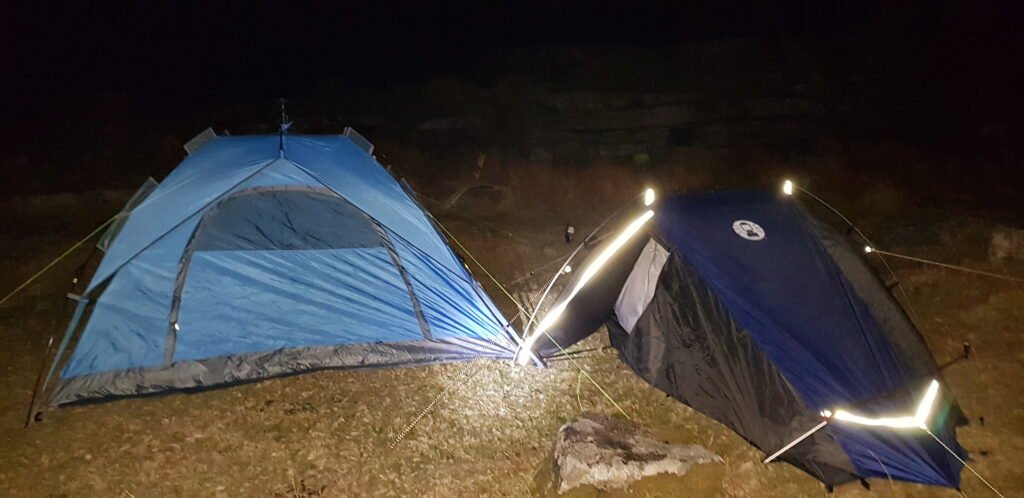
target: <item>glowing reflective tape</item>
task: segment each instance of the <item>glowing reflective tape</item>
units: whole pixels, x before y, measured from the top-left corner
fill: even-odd
[[[926,428],[928,420],[938,395],[939,383],[933,378],[923,397],[917,406],[913,416],[881,417],[868,417],[852,413],[841,409],[831,410],[823,410],[821,413],[824,417],[867,426],[881,426],[895,428]]]
[[[900,417],[887,417],[873,418],[857,415],[840,409],[834,412],[833,418],[839,420],[869,426],[884,426],[894,428],[910,428],[917,427],[916,419],[908,416]]]
[[[630,223],[584,270],[580,278],[565,300],[560,303],[551,310],[539,324],[531,336],[525,340],[518,355],[517,360],[520,365],[524,365],[529,362],[532,349],[541,334],[545,333],[563,314],[568,304],[579,292],[632,236],[636,234],[645,223],[652,218],[654,214],[653,210],[648,210]]]
[[[933,379],[929,385],[924,397],[919,404],[914,416],[915,420],[919,422],[919,425],[924,426],[928,419],[937,397],[939,387],[939,383]]]

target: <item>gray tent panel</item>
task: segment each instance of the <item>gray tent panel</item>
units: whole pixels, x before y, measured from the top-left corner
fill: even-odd
[[[652,238],[644,248],[634,265],[632,271],[627,279],[615,304],[615,313],[618,320],[627,333],[631,333],[636,323],[653,298],[658,278],[669,256],[669,252]]]

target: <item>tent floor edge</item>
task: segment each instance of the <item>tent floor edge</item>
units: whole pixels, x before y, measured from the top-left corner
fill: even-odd
[[[461,338],[387,343],[336,345],[284,349],[269,352],[247,353],[194,360],[179,361],[172,364],[112,371],[61,379],[50,401],[51,406],[104,401],[130,396],[153,395],[176,391],[198,391],[323,370],[336,369],[387,368],[469,361],[480,358],[510,360],[515,352],[482,340]]]

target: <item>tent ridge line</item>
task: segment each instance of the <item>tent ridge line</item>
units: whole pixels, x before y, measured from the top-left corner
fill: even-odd
[[[383,225],[383,223],[375,217],[370,214],[336,190],[327,183],[318,175],[309,170],[305,167],[286,157],[283,160],[294,166],[339,197],[349,203],[375,223]],[[400,234],[391,230],[387,230],[392,234],[420,252],[422,254],[436,263],[453,275],[468,283],[472,281],[468,279],[449,268],[443,263],[436,258],[424,251]]]
[[[235,188],[256,176],[280,159],[279,158],[267,159],[267,162],[245,177],[228,188],[206,203],[201,206],[137,251],[133,255],[126,259],[114,269],[110,271],[108,276],[104,278],[104,281],[110,280],[123,268],[141,254],[179,227],[188,220],[206,209],[213,204],[221,199]],[[83,295],[88,295],[99,286],[102,282],[92,282]]]

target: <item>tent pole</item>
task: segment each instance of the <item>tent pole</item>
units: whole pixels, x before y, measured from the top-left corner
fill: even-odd
[[[587,235],[565,260],[562,265],[549,282],[545,290],[540,297],[523,330],[524,338],[528,336],[530,326],[534,321],[538,312],[548,293],[569,264],[582,249],[600,241],[605,236],[598,236],[599,231],[636,201],[644,197],[644,193],[641,193],[628,202],[618,208],[608,216],[602,220],[598,226]]]
[[[36,403],[39,393],[44,390],[50,379],[49,374],[43,384],[43,375],[46,371],[47,363],[55,337],[59,330],[60,323],[59,318],[50,336],[41,362],[39,371],[32,394],[24,427],[28,428],[34,420]],[[69,301],[74,300],[73,296],[78,297],[73,294],[75,287],[79,284],[83,272],[98,250],[98,246],[95,246],[86,259],[75,271],[63,304],[60,316],[64,316],[67,312]],[[61,354],[54,358],[54,364],[51,368],[50,376],[52,373],[52,369],[60,359],[59,357],[62,353],[63,347],[66,347],[66,342],[62,340]],[[72,324],[75,324],[80,316],[76,307],[76,313],[72,320]]]
[[[823,428],[828,424],[828,419],[820,421],[820,423],[773,454],[764,460],[762,463],[765,464],[769,463],[793,447]]]
[[[77,303],[74,312],[53,360],[50,364],[50,367],[41,388],[42,392],[46,390],[72,338],[88,302],[87,298],[80,296],[73,296],[69,295],[69,298],[77,300]]]
[[[46,361],[50,354],[54,340],[54,335],[51,335],[47,343],[43,358],[40,365],[30,401],[24,424],[24,428],[28,428],[31,424],[33,420],[37,398],[40,390],[40,386],[47,366],[47,361]]]
[[[847,236],[852,239],[850,232],[857,234],[867,246],[874,248],[874,245],[868,237],[849,219],[834,207],[816,195],[801,187],[794,185],[795,190],[806,195],[838,216],[848,227]],[[919,322],[916,312],[904,287],[887,261],[882,255],[877,254],[878,258],[888,273],[894,280],[895,286],[899,291],[903,298],[903,307],[911,322],[916,328],[920,329]]]

